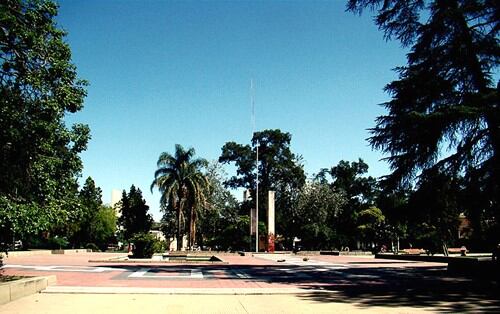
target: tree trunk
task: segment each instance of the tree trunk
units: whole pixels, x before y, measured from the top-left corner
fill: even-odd
[[[194,243],[194,227],[193,229],[194,221],[194,208],[192,207],[190,208],[189,221],[189,225],[188,244],[188,249],[191,250],[193,249]]]
[[[177,237],[176,235],[177,241],[177,251],[181,251],[182,247],[182,215],[181,211],[182,211],[181,205],[181,201],[179,199],[177,206],[178,210],[177,211]]]
[[[493,215],[496,219],[496,223],[500,226],[500,81],[497,83],[496,96],[493,101],[492,108],[489,114],[486,118],[490,135],[490,140],[493,148],[492,165],[492,194],[494,198],[493,203]],[[493,244],[500,243],[500,236],[497,231]]]
[[[190,246],[192,250],[196,241],[196,218],[197,220],[196,213],[196,209],[194,208],[192,208],[190,226],[191,230],[190,234],[191,238],[191,241]]]
[[[490,193],[493,195],[493,206],[492,210],[497,224],[500,224],[500,106],[499,94],[500,92],[500,80],[497,84],[496,93],[492,98],[492,103],[486,103],[485,113],[484,117],[486,121],[488,132],[490,142],[493,150],[491,172],[492,178],[490,182],[492,189]],[[461,14],[459,22],[462,26],[465,40],[462,40],[462,46],[464,44],[470,56],[468,62],[469,66],[469,70],[473,77],[479,94],[483,97],[492,91],[488,87],[487,75],[482,69],[477,46],[474,42],[472,32],[468,25],[466,17]],[[495,241],[500,241],[500,237],[497,233]]]

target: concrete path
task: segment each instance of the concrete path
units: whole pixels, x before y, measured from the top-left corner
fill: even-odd
[[[85,254],[10,257],[5,260],[6,266],[1,270],[5,274],[34,276],[57,275],[57,284],[48,288],[44,293],[8,304],[0,309],[6,313],[96,313],[121,311],[126,313],[139,308],[139,312],[206,313],[321,313],[371,311],[379,313],[412,313],[420,311],[451,312],[500,312],[500,291],[498,283],[451,276],[446,272],[446,264],[407,261],[379,260],[369,257],[333,256],[309,256],[307,261],[303,256],[286,255],[222,256],[228,264],[193,264],[109,263],[103,262],[93,263],[88,260],[104,259],[116,255],[99,253],[83,253]]]
[[[120,313],[121,314],[132,313],[136,314],[157,313],[229,313],[233,314],[246,313],[271,314],[286,313],[417,313],[429,313],[434,310],[430,308],[379,306],[368,306],[347,300],[329,301],[318,300],[305,295],[150,295],[122,294],[118,295],[66,294],[39,294],[23,298],[0,307],[0,313],[19,314],[69,313],[74,314]]]
[[[117,287],[160,288],[230,288],[260,289],[281,288],[324,289],[330,290],[346,286],[372,285],[387,284],[387,280],[401,279],[417,277],[422,280],[427,276],[434,274],[434,270],[445,270],[446,264],[399,261],[374,261],[373,257],[334,257],[312,256],[305,262],[302,257],[282,254],[277,255],[239,256],[225,256],[221,257],[229,264],[222,265],[212,264],[158,264],[89,262],[89,260],[102,259],[115,256],[111,254],[88,253],[86,254],[18,257],[6,259],[3,270],[5,274],[33,276],[56,275],[58,286]]]

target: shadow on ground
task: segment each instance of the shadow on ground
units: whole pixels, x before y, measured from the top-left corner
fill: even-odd
[[[461,313],[468,312],[472,313],[485,312],[498,313],[500,309],[499,293],[498,289],[487,290],[487,287],[478,286],[472,285],[464,286],[439,283],[435,283],[427,287],[416,287],[413,285],[400,285],[396,287],[379,286],[363,287],[355,285],[348,287],[342,287],[333,293],[327,291],[302,294],[299,298],[321,302],[337,302],[354,303],[360,307],[383,306],[397,307],[401,306],[417,308],[430,308],[436,312],[446,312]]]
[[[346,264],[384,264],[406,264],[415,263],[412,261],[357,261],[355,262],[347,262]]]
[[[316,266],[268,265],[264,266],[248,265],[129,265],[121,264],[106,267],[124,268],[132,272],[143,267],[151,268],[151,272],[164,271],[181,272],[187,269],[197,269],[204,272],[215,271],[225,272],[229,276],[213,277],[221,280],[240,280],[254,282],[279,283],[314,291],[298,295],[299,298],[320,302],[337,302],[354,303],[360,307],[383,306],[401,306],[419,308],[431,308],[435,312],[500,312],[500,289],[498,281],[476,278],[468,278],[450,274],[445,267],[372,267],[367,263],[362,267],[343,267],[326,269]],[[240,274],[245,273],[246,277],[234,276],[235,272]]]

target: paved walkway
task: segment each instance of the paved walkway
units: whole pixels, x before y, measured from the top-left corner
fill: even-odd
[[[451,277],[446,271],[446,264],[388,260],[377,260],[372,257],[326,256],[309,256],[307,261],[303,256],[287,255],[221,256],[228,264],[172,264],[88,262],[94,260],[118,256],[121,254],[81,253],[80,254],[10,257],[5,260],[4,274],[33,275],[37,276],[53,274],[57,276],[57,284],[48,288],[44,293],[30,298],[23,303],[8,303],[22,306],[24,313],[30,313],[29,303],[47,304],[41,307],[49,313],[53,302],[60,302],[61,306],[89,302],[88,297],[99,296],[96,300],[115,300],[129,305],[125,310],[133,308],[136,303],[158,302],[154,297],[178,300],[169,296],[176,295],[183,301],[184,295],[191,298],[189,302],[172,301],[164,306],[178,306],[180,312],[195,312],[200,304],[219,306],[221,311],[206,310],[201,312],[226,312],[226,303],[230,313],[256,312],[266,305],[271,313],[300,313],[309,306],[314,306],[314,312],[331,312],[335,310],[362,311],[366,309],[375,309],[379,312],[413,312],[417,310],[451,312],[500,311],[500,290],[497,283],[479,281],[471,279]],[[159,305],[147,305],[152,311],[162,307]],[[275,304],[285,304],[284,311]],[[236,309],[228,304],[237,304]],[[87,309],[86,313],[96,311]]]
[[[388,270],[391,273],[404,269],[404,273],[411,276],[416,272],[424,276],[432,270],[443,270],[446,264],[399,261],[376,261],[372,258],[360,257],[327,257],[313,256],[307,261],[293,255],[266,255],[260,254],[256,257],[228,255],[221,258],[229,264],[179,264],[169,263],[147,264],[122,262],[116,263],[93,263],[88,261],[120,256],[120,254],[80,253],[80,254],[15,257],[6,259],[3,273],[23,275],[46,275],[55,274],[57,278],[57,286],[70,287],[123,287],[146,288],[192,288],[214,289],[227,288],[262,289],[272,291],[268,289],[326,289],[330,290],[340,287],[352,285],[373,285],[386,284]]]
[[[246,313],[266,314],[291,313],[420,313],[432,312],[432,308],[418,308],[406,306],[397,307],[387,306],[367,306],[361,303],[338,301],[329,301],[316,300],[307,295],[213,295],[132,295],[128,294],[110,295],[42,294],[37,294],[17,300],[0,307],[0,313],[18,314],[70,313],[74,314],[103,313],[208,313],[229,313],[233,314]]]

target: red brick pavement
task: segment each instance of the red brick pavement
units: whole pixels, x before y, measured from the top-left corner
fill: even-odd
[[[370,256],[361,257],[353,256],[344,256],[322,255],[317,255],[313,256],[307,256],[310,258],[319,261],[323,261],[338,264],[344,264],[358,268],[386,268],[388,267],[393,268],[416,267],[424,267],[445,266],[445,263],[425,262],[414,261],[400,260],[376,259]]]
[[[250,256],[222,255],[221,258],[229,264],[224,265],[216,264],[196,264],[192,265],[167,263],[152,264],[124,263],[92,263],[88,261],[121,256],[125,254],[95,253],[78,253],[76,254],[54,255],[40,255],[20,257],[9,257],[4,260],[5,265],[32,265],[102,267],[109,267],[126,268],[127,272],[121,271],[89,272],[57,271],[47,270],[39,271],[31,269],[15,268],[4,268],[3,273],[7,275],[19,275],[34,276],[57,275],[57,285],[64,286],[126,287],[182,288],[289,288],[328,285],[332,284],[341,285],[351,284],[344,278],[332,278],[331,282],[327,280],[317,281],[313,278],[302,280],[293,280],[294,267],[292,266],[270,260]],[[442,266],[444,264],[414,262],[406,262],[385,260],[379,261],[372,258],[361,257],[329,256],[310,256],[311,260],[320,261],[360,268],[407,267]],[[164,269],[170,272],[188,272],[192,269],[201,270],[204,275],[204,279],[190,278],[165,279],[147,278],[131,278],[127,276],[141,268]],[[259,275],[246,276],[253,271]],[[151,272],[152,276],[159,272]],[[286,280],[282,280],[281,273]]]

